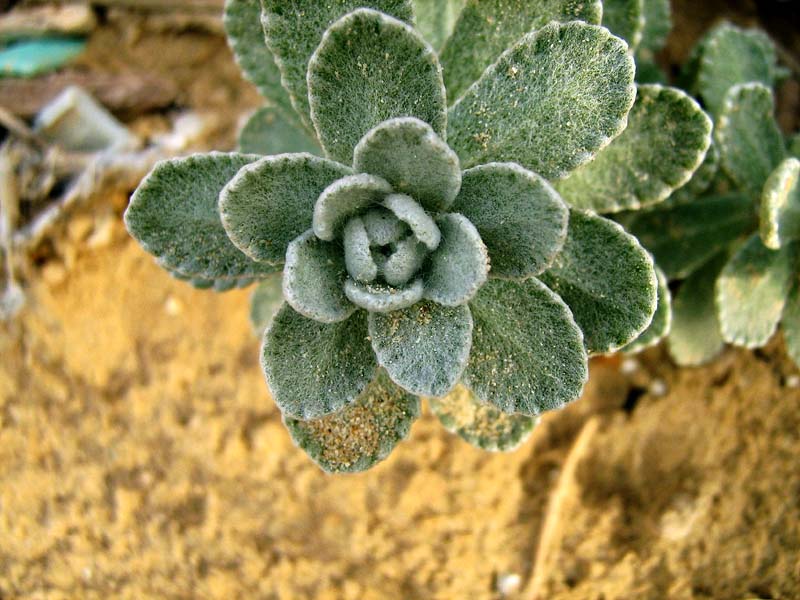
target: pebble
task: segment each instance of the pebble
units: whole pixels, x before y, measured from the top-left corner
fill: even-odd
[[[663,396],[667,393],[668,389],[666,383],[661,379],[654,379],[649,387],[649,391],[651,395],[656,396]]]
[[[506,573],[498,575],[496,582],[496,590],[502,597],[506,597],[518,591],[520,587],[522,580],[520,575],[515,573]]]

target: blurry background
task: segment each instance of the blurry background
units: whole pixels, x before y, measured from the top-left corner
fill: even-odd
[[[157,159],[196,150],[231,149],[242,117],[260,104],[258,94],[242,79],[227,47],[220,22],[222,0],[104,0],[68,3],[0,0],[0,117],[4,145],[0,154],[0,241],[3,251],[0,339],[0,598],[63,598],[563,599],[702,598],[742,600],[800,598],[800,376],[777,338],[763,351],[728,350],[709,367],[677,370],[659,347],[635,358],[594,359],[585,397],[565,410],[547,415],[526,444],[510,455],[479,452],[443,430],[427,412],[389,460],[363,475],[325,476],[292,444],[266,389],[257,361],[259,343],[247,320],[249,291],[201,292],[168,277],[127,235],[120,219],[130,193]],[[778,91],[778,117],[787,132],[800,126],[800,3],[793,1],[675,1],[674,28],[660,62],[674,75],[699,35],[721,18],[770,31],[793,73]],[[70,128],[56,117],[71,106],[93,127]]]

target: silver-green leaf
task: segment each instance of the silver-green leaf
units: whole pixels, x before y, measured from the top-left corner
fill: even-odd
[[[344,258],[340,247],[336,244],[320,240],[311,229],[290,242],[287,249],[283,280],[283,290],[286,301],[299,313],[305,317],[326,323],[338,322],[347,319],[356,308],[347,298],[344,292],[344,285],[347,275]]]
[[[305,153],[265,157],[240,170],[220,194],[219,206],[223,224],[230,239],[242,252],[256,260],[278,263],[284,261],[286,249],[291,241],[312,227],[312,218],[315,202],[322,192],[333,182],[352,173],[348,167],[335,162]]]
[[[459,436],[472,445],[485,450],[508,452],[517,448],[529,438],[538,419],[525,415],[504,413],[490,404],[479,402],[473,393],[462,385],[458,385],[453,391],[443,398],[429,398],[430,408],[447,430]]]
[[[354,169],[358,172],[380,176],[391,184],[396,192],[409,195],[427,210],[436,212],[446,210],[452,203],[460,188],[461,182],[461,171],[458,157],[426,122],[412,117],[391,119],[380,124],[366,134],[359,142],[354,151]]]
[[[543,178],[513,163],[490,163],[464,171],[461,190],[451,210],[467,217],[477,229],[488,250],[491,263],[491,275],[495,277],[514,278],[523,278],[540,274],[550,265],[563,244],[567,231],[568,209],[556,191]]]
[[[653,60],[655,52],[661,49],[664,45],[672,25],[671,18],[670,0],[643,0],[644,29],[640,45],[637,49],[637,66],[641,60]]]
[[[723,269],[717,281],[716,292],[716,303],[723,339],[735,345],[751,348],[763,346],[773,335],[780,321],[786,299],[791,288],[797,259],[795,245],[789,245],[777,250],[771,250],[763,245],[759,236],[755,233],[740,247]]]
[[[466,0],[413,0],[417,28],[425,39],[438,51],[453,32],[456,22],[464,7]]]
[[[720,149],[721,165],[726,174],[744,191],[751,195],[754,199],[759,197],[767,178],[783,159],[785,155],[785,149],[783,137],[774,115],[774,100],[772,92],[769,88],[759,83],[748,83],[732,87],[727,94],[717,122],[715,137]]]
[[[282,84],[288,91],[293,105],[307,127],[311,128],[307,75],[309,62],[329,26],[351,11],[364,7],[374,9],[411,24],[413,13],[412,0],[291,0],[261,0],[262,10],[262,22],[267,44],[281,73]]]
[[[447,307],[428,301],[424,301],[408,308],[386,314],[369,313],[369,333],[379,364],[384,367],[392,380],[404,389],[414,394],[428,396],[442,396],[450,392],[460,378],[467,362],[472,341],[473,322],[469,308],[465,305],[454,307]]]
[[[715,303],[715,286],[718,275],[728,260],[728,253],[723,251],[718,254],[692,273],[681,285],[676,294],[673,304],[673,319],[668,341],[669,353],[678,366],[698,366],[708,362],[718,355],[725,345],[720,328]]]
[[[330,241],[341,235],[346,222],[349,218],[362,212],[371,205],[379,203],[386,195],[392,193],[392,186],[382,178],[364,173],[339,178],[326,188],[322,192],[314,205],[312,222],[315,234],[321,239]]]
[[[768,248],[777,249],[790,241],[800,239],[800,162],[797,158],[791,157],[782,162],[768,177],[761,196],[760,215],[760,233],[762,241]]]
[[[318,155],[322,154],[319,144],[309,134],[293,121],[286,119],[281,111],[274,107],[268,106],[255,111],[246,122],[239,134],[238,143],[240,152],[265,155],[306,152]]]
[[[283,304],[284,300],[282,286],[282,277],[279,272],[265,279],[257,285],[251,294],[249,316],[253,330],[257,335],[261,336],[266,328],[271,322],[274,316]]]
[[[221,190],[240,169],[258,159],[255,155],[211,153],[164,161],[157,164],[136,190],[125,213],[125,222],[129,232],[145,250],[155,256],[159,265],[183,279],[191,281],[196,287],[212,287],[220,291],[263,277],[276,270],[268,264],[255,262],[246,256],[228,239],[217,208],[217,199]]]
[[[800,367],[800,282],[796,281],[787,299],[782,318],[782,326],[787,352],[792,360]]]
[[[374,378],[355,401],[335,413],[307,421],[284,416],[284,422],[293,440],[319,466],[328,473],[344,473],[365,471],[387,457],[400,441],[407,437],[412,424],[420,415],[420,403],[417,397],[407,393],[393,383],[383,371],[379,370]]]
[[[490,403],[504,412],[535,416],[547,410],[556,409],[579,397],[588,376],[588,362],[581,331],[575,322],[567,305],[545,285],[535,278],[520,281],[491,279],[484,285],[470,304],[474,322],[473,343],[468,364],[463,376],[463,381],[481,401]]]
[[[645,23],[644,7],[643,0],[604,0],[602,10],[602,24],[614,34],[626,40],[631,51],[635,51],[641,41]]]
[[[524,35],[546,25],[553,20],[563,22],[579,20],[595,24],[600,24],[602,9],[601,0],[467,0],[451,35],[440,53],[445,75],[445,82],[451,102],[461,96],[502,53]]]
[[[673,191],[686,183],[704,159],[711,142],[712,123],[694,99],[678,89],[659,85],[639,85],[636,101],[629,115],[627,128],[592,161],[575,170],[565,179],[556,183],[556,188],[567,203],[574,207],[588,209],[603,213],[637,209],[655,204],[667,198]]]
[[[488,251],[474,225],[463,215],[452,213],[439,216],[437,224],[442,234],[442,241],[438,248],[429,256],[425,280],[425,298],[446,306],[456,306],[464,303],[474,296],[487,279],[489,268]]]
[[[667,279],[663,272],[660,268],[656,267],[656,272],[658,284],[657,295],[657,307],[650,324],[636,339],[622,349],[627,353],[636,353],[653,346],[659,343],[670,331],[672,319],[672,298]]]
[[[500,57],[456,103],[449,112],[449,143],[459,156],[464,168],[491,162],[516,162],[548,179],[561,178],[588,161],[624,129],[628,113],[635,99],[634,64],[624,41],[612,35],[604,28],[576,21],[564,24],[553,22],[535,32],[526,35]]]
[[[617,223],[593,214],[573,209],[570,213],[568,234],[563,248],[548,271],[542,275],[542,280],[567,303],[583,333],[587,350],[592,354],[614,352],[637,338],[650,324],[657,306],[657,280],[652,259],[635,238],[624,231]]]
[[[335,323],[324,323],[303,317],[286,304],[278,312],[265,333],[262,348],[262,367],[273,398],[284,415],[304,420],[317,418],[335,412],[355,400],[373,378],[377,367],[376,359],[369,340],[366,312],[357,310],[349,319]]]
[[[327,30],[308,67],[308,86],[311,118],[323,148],[329,157],[347,164],[352,163],[354,147],[367,132],[384,121],[397,117],[415,117],[429,124],[440,137],[445,138],[447,120],[445,91],[438,59],[434,51],[411,27],[396,19],[371,9],[359,9],[343,17]]]

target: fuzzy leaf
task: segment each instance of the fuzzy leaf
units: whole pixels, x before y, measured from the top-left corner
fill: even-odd
[[[740,193],[709,197],[685,204],[635,214],[627,229],[653,254],[655,261],[670,280],[685,278],[715,255],[726,248],[734,241],[751,231],[757,225],[751,201]]]
[[[137,188],[125,213],[125,222],[129,232],[145,250],[155,256],[160,266],[193,282],[196,287],[214,287],[221,291],[253,279],[259,279],[275,271],[273,266],[252,261],[232,244],[223,228],[217,206],[217,199],[220,191],[239,169],[259,158],[252,155],[212,153],[159,162]]]
[[[327,156],[348,164],[352,163],[354,148],[361,138],[374,127],[386,120],[397,117],[415,117],[429,124],[444,139],[447,119],[445,93],[440,66],[435,52],[412,28],[400,21],[373,10],[360,9],[345,16],[329,28],[309,63],[308,82],[311,119]]]
[[[362,219],[358,217],[353,217],[345,224],[343,241],[345,256],[346,271],[357,281],[368,283],[374,281],[378,274],[378,267],[371,254],[370,240]]]
[[[283,304],[282,278],[280,274],[276,273],[262,281],[254,290],[251,296],[249,316],[251,324],[255,333],[261,335],[272,320],[274,316]]]
[[[357,310],[349,319],[335,323],[323,323],[303,317],[286,303],[276,315],[265,333],[262,349],[262,367],[273,398],[284,415],[300,419],[313,419],[335,412],[353,401],[374,377],[377,364],[368,336],[366,312]]]
[[[643,0],[644,28],[641,42],[637,50],[637,66],[640,58],[646,60],[652,60],[654,53],[663,47],[672,26],[670,0]]]
[[[265,157],[243,169],[227,184],[220,194],[219,205],[223,224],[230,239],[241,251],[256,260],[278,263],[283,261],[288,244],[311,227],[314,204],[322,192],[334,181],[351,173],[349,168],[329,160],[306,154],[289,154]]]
[[[562,22],[580,20],[596,24],[600,23],[602,8],[600,0],[468,0],[456,24],[452,35],[441,51],[441,60],[444,68],[445,82],[451,102],[462,95],[501,54],[525,34],[542,27],[554,20]]]
[[[414,0],[414,10],[416,18],[416,26],[424,38],[438,51],[449,37],[464,6],[466,0]]]
[[[237,63],[247,79],[255,85],[261,95],[274,105],[276,110],[286,124],[297,128],[301,127],[301,122],[292,105],[289,95],[281,84],[281,74],[267,45],[261,21],[261,0],[226,0],[223,19],[228,41],[233,51]],[[241,150],[245,152],[254,152],[260,154],[269,154],[264,152],[249,150]]]
[[[472,445],[485,450],[506,452],[514,450],[527,440],[538,420],[525,415],[507,414],[488,404],[481,403],[470,390],[460,384],[453,391],[443,398],[432,398],[428,400],[432,411],[447,430],[459,436]]]
[[[791,359],[800,367],[800,282],[795,282],[785,305],[782,320],[782,326],[787,352]]]
[[[560,298],[536,278],[520,281],[490,279],[470,303],[474,323],[472,348],[463,381],[481,401],[490,403],[504,412],[537,415],[545,411],[558,408],[579,397],[588,376],[588,363],[582,335],[568,307]]]
[[[349,279],[345,282],[344,289],[348,299],[358,306],[370,312],[387,313],[409,307],[421,301],[424,291],[423,281],[419,278],[402,287],[395,287],[383,284],[374,283],[370,284],[362,284]]]
[[[663,201],[676,189],[686,183],[702,162],[711,142],[712,122],[693,99],[678,89],[656,85],[639,86],[636,101],[629,115],[627,129],[592,161],[573,171],[568,178],[556,183],[556,188],[567,203],[574,207],[588,209],[603,213],[642,208]]]
[[[257,110],[248,120],[239,134],[238,146],[241,152],[265,155],[305,152],[318,155],[323,154],[317,142],[295,123],[283,117],[283,113],[273,107],[268,106]]]
[[[442,234],[442,241],[436,251],[430,254],[425,283],[425,298],[446,306],[456,306],[464,303],[473,297],[486,280],[489,269],[489,261],[487,249],[474,226],[462,215],[453,213],[439,216],[437,222]]]
[[[703,161],[694,173],[688,183],[673,192],[664,202],[659,205],[659,209],[663,208],[672,207],[697,200],[699,196],[708,190],[718,174],[720,158],[717,144],[713,142],[713,135],[712,141]]]
[[[560,24],[553,22],[539,30],[523,37],[497,60],[449,111],[449,142],[460,158],[464,168],[491,162],[516,162],[548,179],[560,178],[590,159],[624,129],[627,115],[635,99],[634,65],[625,43],[603,28],[579,22]]]
[[[314,205],[313,214],[313,228],[315,233],[320,239],[331,241],[342,233],[342,229],[349,218],[363,211],[368,207],[381,201],[383,197],[392,192],[392,188],[384,179],[363,173],[341,178],[334,182],[323,191]]]
[[[348,13],[360,7],[372,8],[410,23],[412,19],[413,9],[410,0],[294,0],[290,2],[283,0],[261,0],[262,10],[262,21],[267,44],[280,70],[282,83],[289,93],[293,105],[305,124],[311,128],[307,74],[309,62],[329,26]]]
[[[280,266],[272,266],[271,268],[264,263],[265,273],[256,278],[252,277],[223,277],[212,279],[208,279],[194,275],[184,273],[166,268],[167,272],[174,278],[188,283],[197,289],[205,290],[212,289],[217,292],[223,292],[238,288],[246,287],[262,278],[271,278],[272,274],[265,271],[272,270],[274,272],[282,270]]]
[[[631,51],[635,51],[641,41],[645,23],[643,0],[604,0],[602,10],[602,24],[614,34],[627,41]]]
[[[323,241],[316,237],[311,229],[290,242],[287,249],[283,281],[283,289],[285,298],[295,311],[308,318],[327,323],[337,322],[347,319],[355,309],[344,294],[344,282],[348,275],[340,247],[333,243]]]
[[[787,296],[792,286],[792,279],[796,263],[796,249],[793,244],[776,251],[768,249],[763,245],[759,236],[755,234],[744,243],[725,266],[717,280],[716,293],[716,303],[723,339],[735,345],[750,348],[762,347],[771,337],[779,324]]]
[[[655,84],[667,85],[669,80],[668,76],[661,66],[654,61],[641,58],[637,55],[636,62],[636,81],[638,85]]]
[[[800,164],[800,160],[793,158],[788,158],[778,166],[768,178],[761,196],[760,215],[760,234],[763,242],[769,249],[778,249],[789,241],[800,239]]]
[[[423,301],[413,306],[386,314],[370,313],[368,322],[370,336],[379,364],[384,367],[393,381],[404,389],[414,394],[429,396],[441,396],[447,394],[459,380],[467,362],[472,341],[473,322],[468,306],[447,307],[427,301]]]
[[[785,152],[783,137],[774,116],[774,102],[772,90],[760,84],[754,83],[734,86],[725,97],[725,101],[717,123],[715,135],[720,151],[722,167],[730,178],[744,191],[751,195],[754,199],[759,197],[765,182],[770,174],[784,158]]]
[[[400,220],[408,225],[418,240],[426,245],[430,250],[434,250],[439,246],[441,239],[441,234],[434,220],[427,214],[423,208],[410,197],[402,194],[391,194],[383,201],[383,205],[388,209]]]
[[[548,267],[563,244],[567,232],[568,209],[557,193],[543,178],[513,163],[493,163],[476,167],[464,172],[461,190],[452,209],[468,218],[478,231],[489,252],[492,276],[508,278],[521,278],[540,274]]]
[[[568,304],[583,333],[587,350],[592,354],[613,352],[637,338],[649,325],[656,310],[658,286],[652,259],[635,238],[624,231],[617,223],[593,214],[571,209],[568,233],[564,246],[551,267],[542,277],[543,281]]]
[[[384,279],[389,285],[396,286],[400,286],[406,284],[419,270],[428,254],[426,247],[414,236],[410,236],[395,245],[395,249],[392,255],[387,259],[382,268],[382,274]]]
[[[375,127],[360,140],[354,151],[354,168],[357,172],[368,173],[382,177],[390,183],[396,192],[409,195],[427,210],[436,212],[449,208],[458,193],[461,183],[461,174],[459,161],[456,155],[428,124],[414,117],[389,119]]]
[[[696,90],[712,114],[719,115],[723,109],[726,94],[732,86],[752,82],[760,82],[769,89],[773,86],[778,72],[774,45],[765,33],[757,29],[744,30],[728,23],[722,23],[711,31],[699,45],[700,59],[697,73]]]
[[[293,440],[319,466],[328,473],[341,473],[365,471],[386,458],[397,445],[408,436],[411,426],[420,414],[420,403],[418,398],[405,392],[393,383],[383,371],[378,371],[377,375],[353,403],[328,416],[306,421],[285,417],[284,422]]]
[[[666,277],[661,269],[657,267],[655,268],[658,283],[657,294],[657,307],[650,325],[635,340],[624,347],[623,350],[627,353],[636,353],[653,346],[659,343],[670,331],[672,319],[672,300]]]
[[[681,285],[673,302],[673,322],[668,338],[670,355],[678,366],[699,366],[712,360],[725,347],[717,316],[714,297],[715,284],[718,276],[728,258],[727,252],[721,252],[690,275]]]
[[[407,224],[400,220],[389,210],[381,206],[368,209],[362,216],[363,221],[371,244],[378,247],[387,246],[398,242],[410,233],[410,229]]]

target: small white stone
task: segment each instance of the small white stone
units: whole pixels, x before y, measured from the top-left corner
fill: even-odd
[[[634,358],[628,357],[623,360],[620,369],[621,373],[625,375],[630,375],[634,373],[639,370],[640,364],[638,360]]]
[[[786,378],[785,386],[788,388],[796,388],[800,387],[800,375],[791,375]]]
[[[180,315],[183,309],[183,306],[181,302],[173,296],[167,298],[165,305],[165,312],[170,316],[176,316]]]
[[[661,379],[656,379],[651,382],[649,389],[649,393],[654,396],[663,396],[667,393],[668,389],[666,383]]]
[[[499,594],[504,597],[508,596],[519,590],[521,583],[521,575],[514,573],[506,573],[498,575],[496,582],[496,589]]]

